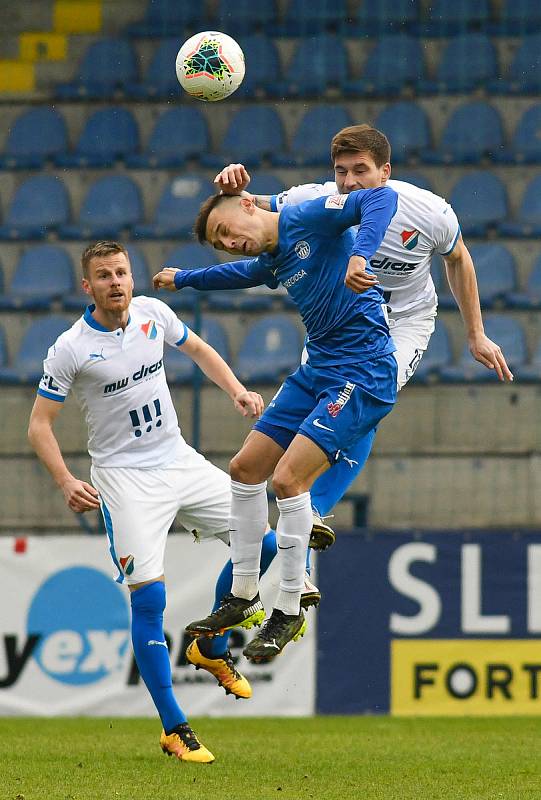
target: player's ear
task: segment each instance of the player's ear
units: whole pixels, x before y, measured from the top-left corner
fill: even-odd
[[[89,295],[92,296],[92,291],[89,283],[87,279],[83,277],[82,282],[82,287],[84,292]]]
[[[391,164],[388,162],[383,165],[382,174],[382,183],[384,183],[390,178],[391,174]]]
[[[240,201],[241,208],[250,215],[254,214],[255,208],[255,204],[253,199],[249,197],[242,197]]]

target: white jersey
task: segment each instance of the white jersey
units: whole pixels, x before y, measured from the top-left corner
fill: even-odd
[[[435,252],[445,256],[453,250],[460,233],[458,220],[451,206],[441,197],[406,182],[390,179],[386,184],[398,192],[398,207],[379,248],[370,263],[384,292],[390,316],[435,310],[437,298],[430,272],[432,256]],[[279,211],[286,204],[295,205],[314,198],[339,193],[335,182],[327,182],[323,184],[308,184],[294,187],[271,198],[271,209]]]
[[[98,323],[92,315],[93,306],[89,306],[83,316],[51,346],[44,362],[44,373],[37,394],[62,403],[72,388],[85,415],[88,428],[88,451],[95,466],[108,467],[156,468],[172,462],[190,449],[182,437],[166,379],[163,361],[164,342],[177,347],[187,340],[190,331],[164,302],[139,295],[133,299],[129,308],[129,320],[126,328],[110,331]]]

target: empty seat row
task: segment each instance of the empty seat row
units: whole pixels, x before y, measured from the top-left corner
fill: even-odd
[[[430,75],[427,70],[422,40],[405,34],[382,35],[369,50],[360,79],[353,77],[349,51],[344,37],[326,33],[300,39],[287,66],[282,67],[277,46],[267,35],[259,34],[240,40],[247,64],[246,77],[235,97],[252,96],[262,93],[272,97],[319,96],[328,89],[337,88],[352,97],[387,96],[400,93],[406,86],[422,94],[468,92],[478,87],[502,94],[527,94],[539,92],[541,86],[541,63],[538,56],[541,49],[541,34],[533,34],[523,37],[506,73],[501,72],[494,42],[484,33],[468,33],[450,40],[444,49],[435,75]],[[123,39],[104,39],[89,45],[73,81],[57,84],[55,91],[57,98],[66,100],[111,98],[120,93],[135,99],[179,98],[182,94],[175,75],[175,59],[182,39],[170,37],[159,43],[142,79],[136,52],[130,41]],[[366,55],[366,39],[358,39],[352,46],[358,48],[358,57]]]

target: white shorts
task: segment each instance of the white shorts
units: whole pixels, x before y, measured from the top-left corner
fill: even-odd
[[[414,373],[427,347],[435,326],[436,310],[422,316],[408,315],[401,317],[389,318],[389,328],[396,347],[395,356],[398,363],[397,381],[399,390],[404,386]]]
[[[182,525],[199,538],[215,536],[227,543],[231,497],[230,479],[228,475],[205,459],[202,455],[191,448],[183,457],[162,468],[152,469],[91,467],[91,479],[100,496],[111,556],[118,573],[117,582],[133,584],[157,578],[164,574],[164,554],[168,532],[177,514]]]

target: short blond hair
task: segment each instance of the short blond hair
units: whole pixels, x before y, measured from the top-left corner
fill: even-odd
[[[82,272],[84,277],[88,279],[88,268],[93,258],[100,258],[119,253],[124,253],[129,263],[129,256],[126,248],[121,244],[115,241],[110,241],[102,240],[89,245],[84,251],[81,257]]]

